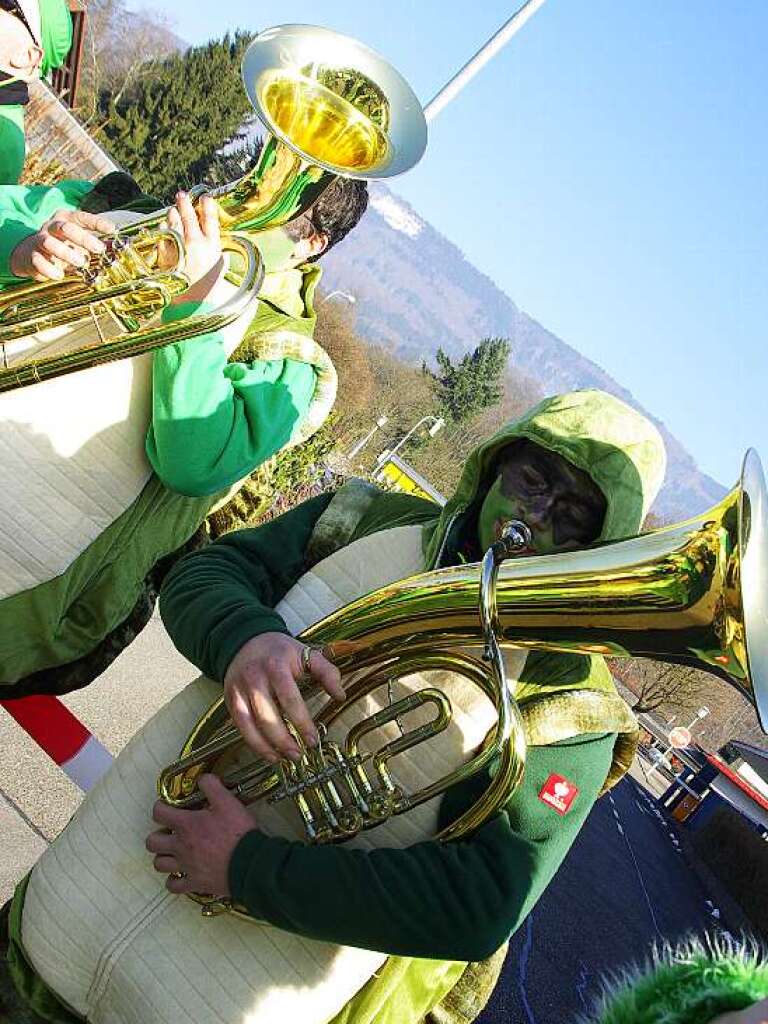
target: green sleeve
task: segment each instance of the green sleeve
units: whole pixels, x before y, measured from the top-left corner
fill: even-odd
[[[250,363],[228,362],[221,336],[215,332],[159,348],[153,356],[153,411],[146,441],[146,452],[153,469],[168,488],[186,496],[196,497],[216,494],[243,478],[287,443],[296,425],[304,419],[315,391],[317,373],[312,365],[290,359],[256,360]],[[211,309],[205,304],[184,303],[166,308],[162,319],[168,322]]]
[[[178,650],[211,679],[223,680],[230,661],[246,641],[265,632],[288,632],[285,622],[273,609],[305,570],[305,550],[316,521],[330,502],[332,495],[328,493],[307,501],[265,525],[228,534],[207,547],[182,558],[169,573],[161,591],[160,610],[164,624]]]
[[[212,544],[181,559],[168,574],[160,594],[160,610],[166,629],[180,652],[210,678],[222,680],[230,661],[246,641],[264,632],[289,632],[283,620],[273,609],[308,568],[306,550],[317,521],[331,502],[333,494],[329,492],[302,503],[283,515],[257,528],[239,530],[226,535]],[[434,505],[408,495],[379,492],[358,525],[352,540],[389,527],[434,519]]]
[[[23,169],[25,155],[24,114],[24,106],[16,104],[0,105],[0,185],[16,185]]]
[[[504,810],[466,840],[442,844],[432,839],[405,849],[352,850],[342,846],[307,846],[253,831],[241,839],[229,863],[231,895],[257,917],[283,929],[315,939],[378,950],[394,955],[474,961],[488,957],[520,926],[559,867],[599,793],[611,763],[614,735],[582,736],[551,746],[530,749],[524,780]],[[563,776],[580,790],[564,816],[538,797],[551,774]],[[451,793],[444,803],[464,804],[473,787],[471,779],[459,796]]]
[[[92,182],[80,180],[67,180],[53,186],[42,186],[0,185],[0,286],[16,283],[19,279],[12,275],[9,268],[10,257],[17,244],[37,231],[46,220],[59,210],[78,210],[81,202],[94,186]]]

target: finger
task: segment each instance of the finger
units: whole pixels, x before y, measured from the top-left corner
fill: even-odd
[[[153,806],[152,815],[153,820],[167,828],[176,831],[185,828],[192,818],[197,812],[173,807],[158,799]]]
[[[165,883],[166,889],[171,892],[177,894],[185,894],[194,891],[194,886],[187,877],[180,878],[169,875]]]
[[[158,830],[149,834],[145,841],[145,848],[150,852],[158,854],[174,854],[178,851],[179,840],[177,836],[165,830]]]
[[[280,759],[280,755],[266,740],[259,730],[253,716],[250,704],[246,697],[238,691],[234,691],[227,701],[229,710],[234,723],[248,746],[257,754],[270,763],[274,763]]]
[[[115,227],[111,220],[103,216],[82,211],[76,211],[70,216],[69,220],[90,231],[106,234],[111,234],[115,232]]]
[[[157,265],[159,269],[165,270],[176,266],[178,255],[178,250],[174,241],[166,235],[159,240],[157,251]]]
[[[201,238],[201,231],[196,212],[190,198],[186,192],[178,192],[176,198],[176,207],[180,216],[183,227],[184,238],[188,241]]]
[[[63,279],[65,275],[63,269],[39,251],[32,252],[30,259],[34,272],[31,276],[38,281],[59,281]]]
[[[153,865],[156,871],[168,874],[180,871],[179,861],[174,857],[166,855],[156,855],[153,860]]]
[[[209,196],[204,196],[200,202],[198,208],[199,220],[203,235],[211,242],[220,243],[220,224],[218,206],[216,200]]]
[[[198,783],[199,788],[207,799],[208,803],[211,808],[226,808],[233,803],[239,808],[240,804],[236,797],[231,793],[217,775],[206,773],[199,778]]]
[[[93,233],[74,222],[65,222],[59,225],[58,222],[49,229],[58,237],[68,241],[91,253],[102,254],[106,248],[104,242]],[[53,231],[55,226],[57,230]]]
[[[316,746],[318,741],[317,732],[306,705],[299,691],[295,680],[290,672],[286,668],[277,677],[274,673],[271,680],[272,689],[283,713],[293,724],[301,734],[305,742],[311,746]]]
[[[331,662],[319,651],[313,651],[309,663],[310,674],[315,681],[319,683],[326,692],[336,700],[342,701],[346,700],[346,694],[341,682],[341,674],[337,667]]]
[[[89,259],[87,253],[83,250],[67,242],[60,240],[52,235],[45,235],[42,240],[42,248],[46,255],[56,258],[69,267],[76,267],[80,268],[86,265]]]
[[[257,727],[262,735],[273,750],[281,756],[296,759],[300,757],[299,749],[287,729],[278,710],[277,705],[270,694],[266,694],[259,689],[248,694],[253,717]]]
[[[167,219],[168,226],[173,230],[177,231],[179,234],[183,234],[183,225],[178,211],[175,207],[171,207],[168,212]]]

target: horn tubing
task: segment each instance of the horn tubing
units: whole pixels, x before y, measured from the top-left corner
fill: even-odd
[[[740,485],[711,510],[696,518],[640,536],[576,552],[506,561],[499,568],[497,598],[501,646],[625,657],[647,657],[691,665],[725,678],[754,701],[746,644],[744,616],[738,578],[744,538],[739,506],[742,490]],[[478,644],[483,638],[476,610],[479,568],[477,564],[450,567],[413,576],[346,606],[304,632],[303,641],[326,646],[326,654],[342,669],[366,659],[366,649],[394,650],[410,636],[431,632],[436,647]]]

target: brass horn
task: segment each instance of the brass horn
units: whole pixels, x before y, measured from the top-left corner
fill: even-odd
[[[0,292],[0,393],[111,360],[129,356],[225,326],[250,309],[263,280],[262,260],[249,236],[287,223],[305,213],[337,177],[382,178],[402,173],[419,161],[426,147],[426,124],[419,101],[399,73],[363,43],[326,29],[302,25],[285,25],[263,31],[250,43],[242,62],[243,81],[255,111],[268,131],[256,166],[237,182],[212,192],[219,204],[229,262],[228,278],[237,292],[218,310],[159,327],[151,322],[172,298],[187,287],[182,239],[163,226],[167,210],[140,218],[108,240],[106,255],[94,258],[83,274],[68,276],[63,282],[23,283]],[[42,331],[88,325],[95,320],[95,328],[78,332],[75,350],[37,356],[28,338]],[[159,258],[161,242],[176,253],[170,260]],[[116,338],[106,337],[102,323],[120,332]],[[199,187],[192,191],[196,198],[206,190]]]
[[[346,676],[355,673],[346,704],[365,696],[378,684],[419,670],[450,669],[477,684],[495,704],[499,721],[489,744],[458,771],[415,794],[401,793],[388,772],[392,758],[447,726],[451,705],[441,690],[418,690],[412,698],[435,706],[432,723],[403,735],[366,759],[359,757],[359,740],[365,732],[409,710],[392,703],[354,730],[345,744],[304,752],[299,765],[257,762],[221,778],[242,800],[294,798],[310,841],[342,840],[439,794],[455,782],[479,771],[496,752],[501,765],[480,801],[437,838],[453,840],[476,828],[507,801],[524,773],[525,740],[513,694],[505,679],[499,649],[505,647],[621,657],[638,656],[691,665],[719,676],[738,688],[756,706],[762,727],[768,732],[768,496],[759,457],[750,449],[745,458],[739,485],[704,515],[627,540],[545,557],[507,559],[526,540],[514,527],[506,549],[491,548],[481,564],[459,565],[412,576],[360,598],[307,629],[299,639],[322,648]],[[215,770],[242,741],[221,699],[210,707],[187,739],[179,760],[160,773],[157,792],[169,803],[183,807],[198,806],[197,780],[203,772]],[[315,720],[322,731],[342,712],[329,698]],[[484,660],[460,651],[484,642]]]

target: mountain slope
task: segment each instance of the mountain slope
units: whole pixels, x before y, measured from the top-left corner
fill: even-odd
[[[603,370],[522,311],[493,281],[468,262],[459,249],[415,213],[410,206],[379,184],[372,189],[369,210],[353,234],[324,258],[324,290],[342,289],[355,295],[358,332],[370,341],[385,346],[406,360],[421,361],[441,347],[454,358],[473,348],[483,336],[507,336],[512,344],[510,364],[538,382],[546,394],[586,387],[603,388],[650,416],[660,429],[668,449],[668,476],[654,510],[675,521],[705,510],[723,496],[726,489],[698,469],[692,457],[662,423],[639,404],[629,392]]]

